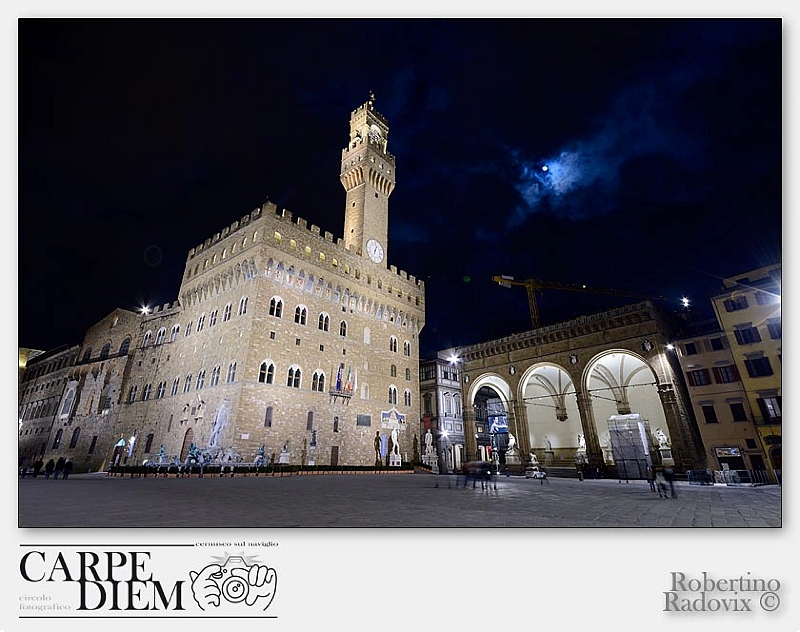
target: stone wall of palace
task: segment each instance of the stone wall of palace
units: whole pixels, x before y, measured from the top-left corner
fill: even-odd
[[[190,442],[215,453],[232,454],[249,463],[263,444],[267,457],[287,445],[291,463],[309,462],[313,429],[316,442],[315,463],[330,463],[336,450],[339,464],[374,464],[373,440],[376,430],[388,436],[398,417],[405,421],[398,425],[402,456],[410,460],[419,407],[419,333],[424,325],[424,284],[401,271],[374,266],[325,235],[267,204],[190,252],[180,292],[180,306],[165,306],[142,318],[113,436],[138,437],[128,459],[138,463],[157,455],[162,444],[169,457],[183,457]],[[265,366],[273,382],[263,374]]]

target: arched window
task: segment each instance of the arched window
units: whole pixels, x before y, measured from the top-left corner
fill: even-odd
[[[121,355],[125,355],[128,353],[130,346],[131,342],[131,338],[126,338],[122,343],[119,350],[119,354]]]
[[[233,383],[235,380],[236,367],[236,363],[234,360],[229,366],[226,379],[226,383]]]
[[[404,405],[408,407],[410,407],[412,402],[411,401],[411,391],[407,389],[404,392]]]
[[[144,337],[142,345],[142,348],[145,348],[151,344],[152,338],[152,331],[147,331]]]
[[[273,413],[273,407],[271,406],[266,407],[264,425],[266,427],[271,427],[272,425]]]
[[[261,383],[272,384],[274,383],[275,367],[273,363],[262,362],[259,371],[259,376],[258,381]]]
[[[279,318],[283,317],[282,316],[283,301],[278,297],[273,297],[270,302],[269,315]]]
[[[346,337],[347,333],[347,324],[345,321],[341,321],[340,324],[339,331],[339,335],[343,337]]]
[[[171,391],[171,395],[173,396],[177,394],[179,387],[180,381],[180,377],[176,377],[173,382]]]
[[[213,327],[216,323],[217,322],[218,310],[214,309],[210,314],[209,323],[209,327]]]
[[[238,310],[238,315],[241,316],[246,314],[247,310],[248,301],[248,297],[242,297],[240,300]]]
[[[390,376],[392,377],[396,377],[397,375],[397,369],[396,365],[392,364],[390,367]]]
[[[152,389],[152,384],[146,384],[143,390],[142,400],[145,401],[149,400],[151,395]]]
[[[89,347],[84,351],[83,360],[85,362],[90,360],[92,351],[91,347]]]
[[[158,345],[163,344],[166,336],[166,328],[161,327],[157,333],[156,337],[156,341],[155,344]]]
[[[107,342],[102,348],[99,356],[101,360],[104,359],[108,358],[110,352],[111,342]]]
[[[69,446],[69,448],[75,448],[78,442],[78,441],[80,434],[80,427],[76,427],[73,432],[72,435]]]
[[[197,325],[197,332],[201,331],[203,329],[205,321],[205,314],[201,314],[201,315],[198,320]]]
[[[397,404],[397,390],[394,386],[390,386],[389,389],[389,403],[392,404]]]
[[[170,342],[174,342],[177,338],[179,334],[180,328],[180,324],[176,324],[172,327],[170,337]]]
[[[405,371],[405,377],[406,381],[410,381],[411,377],[411,372],[409,368],[406,368]]]
[[[56,434],[52,447],[52,449],[56,449],[59,447],[63,434],[63,429],[59,429]]]
[[[163,398],[165,395],[166,385],[166,381],[159,382],[156,398],[159,399]]]
[[[307,317],[307,309],[302,306],[297,306],[295,311],[295,315],[294,322],[302,325],[306,325]]]
[[[318,324],[318,329],[324,331],[329,331],[330,320],[328,315],[324,313],[320,313]]]
[[[223,322],[226,322],[230,320],[231,316],[232,305],[233,304],[229,303],[225,306],[223,314]]]
[[[313,411],[308,411],[307,416],[307,431],[309,431],[313,430],[313,418],[314,416]]]
[[[323,392],[325,387],[325,379],[324,374],[320,371],[315,371],[312,378],[312,391]]]
[[[61,408],[60,415],[62,419],[67,417],[70,415],[75,398],[76,394],[75,388],[69,388],[66,394]]]
[[[192,379],[192,375],[190,374],[186,376],[184,383],[183,392],[186,393],[190,391],[191,387]]]
[[[404,355],[408,357],[412,356],[411,355],[411,345],[409,341],[404,341],[404,346],[403,344],[404,351]]]
[[[395,354],[398,350],[398,341],[396,337],[391,335],[389,343],[390,351],[395,352]]]
[[[452,402],[450,394],[444,394],[444,407],[445,411],[444,411],[446,416],[451,416],[452,412]]]
[[[291,367],[288,372],[287,386],[295,388],[300,388],[301,378],[301,370],[298,368]]]
[[[128,403],[133,403],[136,399],[136,398],[138,391],[138,387],[136,386],[132,386],[129,392]]]
[[[202,389],[204,386],[206,372],[204,368],[203,370],[202,369],[198,374],[196,384],[196,390]]]
[[[219,382],[221,372],[221,368],[220,366],[216,366],[212,371],[211,382],[211,386],[216,386]]]

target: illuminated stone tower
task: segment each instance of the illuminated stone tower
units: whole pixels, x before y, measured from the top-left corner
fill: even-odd
[[[388,124],[385,118],[374,109],[374,94],[370,94],[369,100],[351,113],[349,144],[342,152],[340,179],[346,191],[346,204],[344,234],[344,245],[354,253],[367,255],[372,262],[386,267],[388,224],[388,199],[395,186],[395,157],[387,151]]]

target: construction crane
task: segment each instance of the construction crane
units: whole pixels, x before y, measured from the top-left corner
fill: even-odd
[[[493,281],[504,287],[524,286],[527,291],[532,328],[535,329],[541,326],[536,294],[537,290],[549,289],[574,292],[598,294],[632,298],[655,300],[667,300],[662,296],[649,296],[641,294],[611,289],[589,287],[583,284],[573,284],[535,279],[516,280],[511,276],[492,276]]]

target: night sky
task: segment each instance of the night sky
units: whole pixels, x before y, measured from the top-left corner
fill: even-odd
[[[500,288],[491,277],[507,275],[661,295],[677,310],[683,295],[710,314],[710,296],[721,287],[721,278],[782,260],[782,24],[780,19],[269,19],[23,19],[18,22],[18,244],[19,346],[44,350],[81,342],[85,330],[116,308],[176,301],[187,252],[268,199],[341,238],[346,194],[339,180],[340,151],[347,144],[350,112],[376,93],[376,109],[389,119],[389,151],[396,156],[397,185],[390,199],[388,262],[426,281],[427,323],[420,340],[424,358],[446,347],[477,343],[530,328],[525,288]],[[627,304],[636,300],[546,290],[538,297],[543,325]]]

